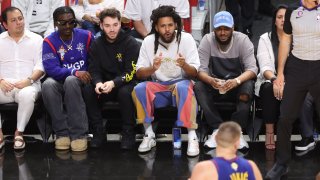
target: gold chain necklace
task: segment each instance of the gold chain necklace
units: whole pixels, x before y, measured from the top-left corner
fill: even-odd
[[[66,44],[62,39],[60,35],[59,37],[62,42],[67,48],[68,52],[70,50],[72,50],[73,36],[73,32],[72,34],[72,38],[70,44]]]

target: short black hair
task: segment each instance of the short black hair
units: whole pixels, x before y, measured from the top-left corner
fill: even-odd
[[[58,21],[58,16],[63,15],[61,14],[66,14],[70,13],[72,14],[74,18],[76,18],[75,15],[75,14],[72,8],[68,6],[63,6],[59,7],[56,9],[55,10],[53,13],[53,19],[55,22]]]
[[[101,11],[99,16],[100,22],[103,22],[103,19],[106,17],[116,18],[120,21],[121,20],[121,16],[120,11],[115,8],[107,8]]]
[[[22,11],[18,8],[13,6],[9,7],[7,7],[1,14],[3,21],[3,22],[7,23],[8,17],[9,16],[7,16],[9,12],[14,12],[12,11],[18,10],[22,15],[23,17],[23,15]]]
[[[177,12],[175,11],[175,7],[168,5],[163,5],[165,6],[160,6],[152,11],[152,14],[150,18],[152,22],[152,28],[150,34],[155,34],[154,50],[154,54],[156,54],[158,47],[159,43],[158,38],[159,40],[159,34],[156,30],[156,28],[155,28],[160,18],[167,17],[172,17],[172,18],[177,25],[177,32],[176,39],[178,42],[178,44],[180,44],[182,28],[182,23],[181,18]]]

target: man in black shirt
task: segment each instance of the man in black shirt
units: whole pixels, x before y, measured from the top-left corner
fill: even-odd
[[[92,80],[95,87],[95,91],[99,96],[99,102],[114,101],[118,101],[120,104],[120,108],[122,123],[122,132],[121,149],[132,149],[135,144],[135,135],[134,128],[135,124],[134,115],[134,107],[131,96],[131,93],[135,84],[134,82],[135,72],[135,65],[138,58],[139,50],[140,48],[138,42],[130,35],[128,31],[121,30],[120,12],[114,8],[103,10],[100,14],[100,27],[103,31],[101,37],[94,41],[91,47],[90,58],[89,71],[92,76]],[[101,145],[105,139],[105,135],[103,129],[103,123],[99,121],[97,122],[91,122],[91,124],[94,128],[93,142],[90,143],[93,148]]]

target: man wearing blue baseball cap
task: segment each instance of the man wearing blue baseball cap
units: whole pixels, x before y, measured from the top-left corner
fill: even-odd
[[[205,35],[201,41],[198,50],[201,64],[198,73],[199,80],[195,86],[195,92],[198,102],[202,108],[207,122],[213,132],[212,136],[205,142],[204,146],[208,148],[216,148],[215,136],[217,132],[216,130],[223,121],[223,120],[215,106],[215,102],[224,101],[228,101],[235,102],[237,105],[236,111],[231,114],[230,120],[235,121],[240,124],[243,129],[246,128],[251,103],[253,96],[253,80],[256,76],[258,69],[256,65],[256,61],[254,55],[254,47],[248,36],[240,32],[234,31],[234,23],[232,15],[226,11],[221,11],[214,16],[213,23],[214,31]],[[241,134],[239,149],[248,148],[249,146]]]

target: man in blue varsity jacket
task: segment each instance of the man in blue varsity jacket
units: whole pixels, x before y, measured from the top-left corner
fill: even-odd
[[[74,11],[70,7],[64,6],[56,9],[53,14],[54,24],[57,30],[45,39],[43,45],[43,65],[48,77],[42,85],[42,92],[44,103],[51,117],[53,129],[56,134],[57,138],[55,142],[55,148],[58,150],[65,150],[71,148],[72,151],[83,151],[87,149],[87,138],[86,134],[88,130],[88,119],[102,119],[98,106],[97,101],[91,82],[91,76],[88,70],[88,52],[92,39],[91,33],[87,31],[75,28],[76,23]]]

